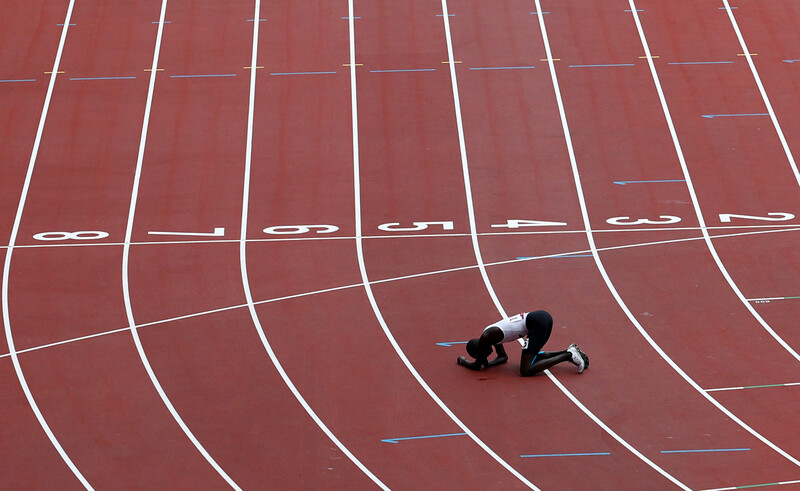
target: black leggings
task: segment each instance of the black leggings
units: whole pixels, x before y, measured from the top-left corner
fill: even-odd
[[[542,349],[548,340],[551,334],[553,322],[551,315],[547,311],[540,310],[528,313],[525,319],[526,327],[528,331],[526,346],[522,351],[525,354],[531,355],[535,357]]]

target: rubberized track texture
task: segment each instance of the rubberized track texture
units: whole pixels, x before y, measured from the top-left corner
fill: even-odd
[[[0,489],[510,489],[665,490],[800,489],[800,450],[796,412],[800,397],[800,172],[794,157],[800,142],[800,4],[791,0],[678,0],[324,1],[35,0],[3,3],[0,30],[0,225],[2,267]],[[456,365],[465,343],[500,318],[541,308],[555,318],[548,352],[577,343],[592,362],[582,374],[568,362],[532,377],[519,377],[520,346],[508,343],[509,363],[475,372]]]

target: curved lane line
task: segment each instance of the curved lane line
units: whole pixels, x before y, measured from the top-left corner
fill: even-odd
[[[78,480],[87,489],[93,489],[89,483],[69,457],[52,431],[40,410],[28,385],[18,358],[11,327],[9,307],[9,278],[12,257],[18,234],[23,212],[27,198],[46,120],[60,63],[64,48],[74,6],[75,0],[70,0],[62,30],[61,36],[50,79],[29,163],[7,249],[4,264],[2,284],[2,306],[4,330],[13,366],[25,396],[37,420],[53,446]]]
[[[445,14],[444,19],[450,65],[450,71],[456,119],[457,123],[466,198],[474,253],[484,281],[486,288],[498,311],[504,317],[508,316],[496,294],[486,271],[479,245],[472,195],[464,132],[460,106],[460,98],[458,89],[453,50],[446,0],[442,0],[443,10]],[[562,384],[557,379],[549,370],[544,370],[547,376],[578,408],[609,435],[647,465],[672,482],[683,489],[690,489],[645,456],[615,432],[590,410]],[[553,79],[555,85],[555,74],[544,22],[544,15],[538,17]],[[541,4],[536,0],[536,11],[541,12]]]
[[[754,79],[774,127],[779,138],[798,185],[800,185],[800,172],[794,158],[765,89],[754,63],[752,55],[747,46],[742,33],[736,20],[728,0],[723,0],[724,8],[727,13],[732,26],[735,32]]]
[[[168,323],[247,307],[247,303],[229,306],[138,324],[137,328],[155,326]],[[352,284],[271,298],[252,302],[255,305],[265,304],[348,289],[363,287],[363,283]],[[16,351],[17,355],[24,353],[107,335],[125,332],[132,328],[125,327],[60,341]],[[373,280],[370,284],[379,284],[405,280],[478,268],[477,264],[472,265],[387,278],[380,280]],[[535,256],[485,263],[486,268],[526,261],[548,259],[561,257],[587,254],[591,254],[591,249],[577,251]],[[699,240],[703,240],[702,236],[689,238],[675,239],[597,248],[598,252],[671,243],[676,243]],[[770,230],[721,235],[714,237],[716,239],[729,237],[781,232],[799,231],[800,229],[792,228],[790,229]],[[9,357],[9,353],[0,354],[0,358]]]
[[[637,10],[632,13],[651,73],[673,142],[699,224],[708,249],[718,268],[732,290],[752,316],[782,347],[798,361],[800,361],[800,355],[776,332],[770,326],[747,300],[727,270],[718,254],[710,236],[692,181],[688,168],[666,100]],[[791,163],[793,163],[788,147],[784,146]],[[769,104],[766,94],[762,92],[765,103]],[[773,118],[773,123],[777,125],[777,119]],[[768,106],[772,115],[771,106]],[[782,138],[782,132],[778,133]],[[796,171],[796,165],[792,169]],[[628,1],[633,4],[633,0]]]
[[[242,217],[240,233],[240,266],[242,282],[248,309],[263,346],[283,381],[306,412],[331,441],[370,479],[382,490],[390,489],[362,463],[336,436],[324,423],[306,401],[283,368],[268,340],[255,307],[256,303],[253,299],[247,271],[247,259],[246,252],[252,158],[252,151],[257,70],[251,70],[245,163],[242,206]],[[253,22],[253,38],[251,66],[257,66],[259,22]],[[254,19],[260,19],[260,0],[255,0],[255,10]]]
[[[622,299],[612,282],[599,256],[592,232],[586,204],[568,125],[548,41],[544,40],[548,55],[548,59],[556,97],[560,113],[571,165],[587,236],[596,265],[608,288],[620,307],[634,326],[655,351],[690,385],[700,394],[727,416],[751,434],[797,465],[800,465],[798,461],[761,435],[750,427],[705,391],[668,356],[647,332],[633,314]],[[654,70],[651,54],[645,40],[642,38],[645,53],[652,70]],[[638,24],[638,16],[633,0],[629,0],[634,17]],[[656,85],[663,102],[663,94],[660,90],[660,85]],[[674,128],[670,123],[670,130],[674,133]],[[535,0],[538,5],[540,0]],[[671,123],[671,118],[667,121]]]
[[[406,356],[391,332],[383,316],[372,291],[371,282],[367,274],[363,250],[360,169],[358,115],[356,71],[354,12],[353,0],[348,0],[349,10],[350,64],[352,129],[353,165],[356,247],[360,272],[364,289],[375,316],[388,340],[401,360],[412,375],[429,396],[456,425],[491,457],[520,481],[531,489],[539,489],[528,480],[488,446],[463,422],[452,411],[431,388]],[[444,18],[447,19],[446,5],[443,0]],[[452,51],[450,64],[452,69]]]
[[[197,439],[185,423],[169,399],[152,368],[140,339],[132,308],[129,289],[129,280],[128,276],[131,241],[139,189],[154,90],[161,44],[163,35],[163,28],[167,5],[167,0],[162,0],[161,9],[150,76],[149,85],[138,152],[134,181],[132,190],[122,257],[122,288],[126,314],[133,340],[143,365],[153,385],[165,406],[184,433],[205,459],[214,469],[233,489],[241,490],[236,484],[218,464]]]
[[[628,0],[633,10],[633,16],[648,63],[658,96],[673,142],[677,156],[686,180],[687,185],[702,232],[709,250],[723,275],[740,300],[767,332],[783,346],[796,359],[800,362],[800,355],[789,346],[761,317],[735,284],[722,263],[718,255],[706,228],[700,206],[691,179],[672,118],[665,97],[638,14],[635,10],[634,0]],[[747,431],[794,464],[800,467],[800,461],[757,432],[736,416],[702,389],[678,367],[674,365],[684,377],[690,383],[703,395],[710,401]],[[672,360],[667,360],[672,364]]]

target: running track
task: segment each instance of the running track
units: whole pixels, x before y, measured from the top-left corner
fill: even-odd
[[[755,485],[782,490],[800,486],[800,445],[797,434],[800,267],[800,177],[793,153],[799,144],[800,7],[790,0],[665,2],[646,0],[339,2],[224,2],[43,0],[5,3],[0,23],[0,192],[0,228],[4,243],[0,474],[2,489],[572,489],[731,489]],[[591,357],[591,368],[579,376],[570,364],[529,380],[517,377],[519,348],[511,346],[509,364],[476,374],[454,364],[466,340],[503,315],[541,308],[554,313],[550,350],[577,342]]]

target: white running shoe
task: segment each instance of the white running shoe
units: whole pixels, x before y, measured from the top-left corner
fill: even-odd
[[[589,366],[589,360],[587,356],[580,350],[576,344],[571,344],[567,350],[572,356],[570,362],[576,365],[580,374]]]

